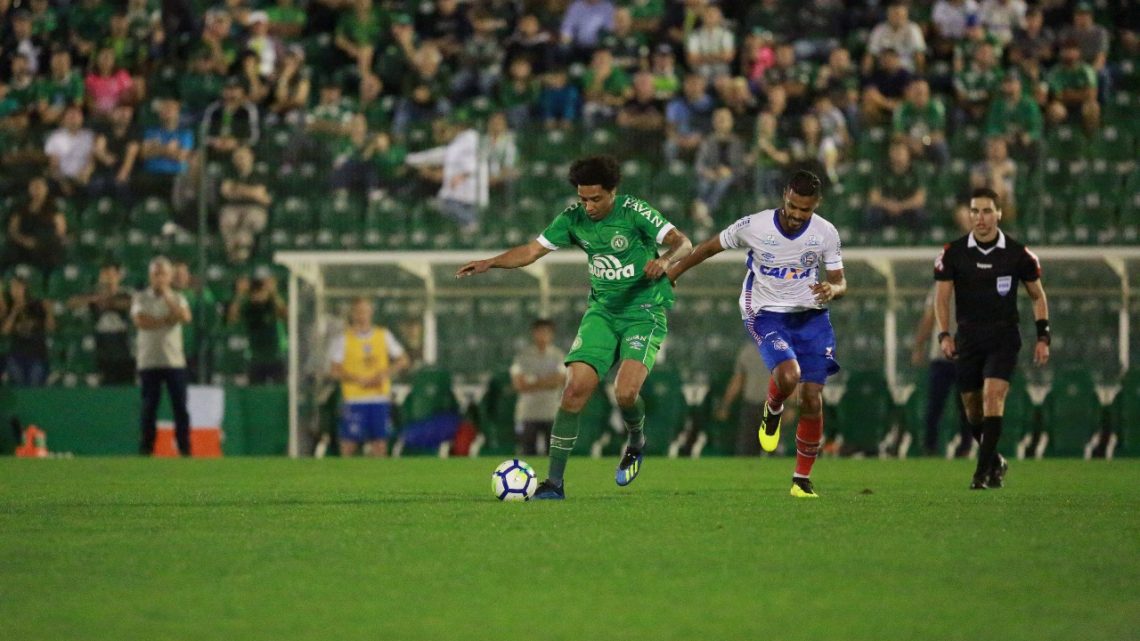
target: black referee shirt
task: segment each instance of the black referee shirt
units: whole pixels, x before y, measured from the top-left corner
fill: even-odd
[[[998,237],[987,247],[979,246],[972,232],[966,236],[947,244],[935,262],[934,276],[937,281],[953,281],[958,325],[960,329],[981,329],[1018,326],[1017,297],[1019,283],[1037,281],[1041,275],[1041,268],[1037,257],[1023,245],[998,230]]]

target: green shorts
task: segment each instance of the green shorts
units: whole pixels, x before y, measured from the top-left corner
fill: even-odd
[[[665,309],[661,307],[637,308],[626,312],[616,313],[600,307],[590,306],[581,320],[578,332],[570,351],[565,358],[565,363],[582,362],[594,367],[600,380],[604,378],[616,360],[637,360],[651,370],[661,345],[667,334],[667,325]]]

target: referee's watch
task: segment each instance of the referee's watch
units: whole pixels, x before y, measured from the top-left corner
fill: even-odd
[[[1047,345],[1051,345],[1051,331],[1048,319],[1039,319],[1035,321],[1036,326],[1037,340],[1043,342]]]

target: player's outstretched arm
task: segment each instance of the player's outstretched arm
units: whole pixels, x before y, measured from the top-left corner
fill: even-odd
[[[533,240],[526,244],[517,246],[492,258],[483,260],[469,262],[461,267],[456,273],[456,279],[486,272],[492,268],[512,269],[525,266],[534,262],[552,251],[535,240]]]
[[[668,250],[658,258],[647,263],[644,270],[647,277],[654,280],[666,274],[670,267],[690,254],[692,250],[692,244],[688,237],[677,229],[673,228],[668,232],[663,240],[665,245],[669,246]]]
[[[671,282],[675,283],[682,274],[707,259],[721,252],[725,249],[721,243],[719,234],[704,241],[698,245],[684,258],[670,266],[666,273]]]

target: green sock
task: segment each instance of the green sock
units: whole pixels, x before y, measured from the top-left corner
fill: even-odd
[[[629,443],[632,448],[640,448],[644,446],[644,436],[645,404],[643,399],[639,394],[633,406],[628,408],[620,407],[619,408],[623,421],[629,433]]]
[[[578,438],[580,413],[567,411],[560,408],[557,412],[551,433],[549,453],[550,459],[550,468],[548,479],[561,485],[568,460]]]

